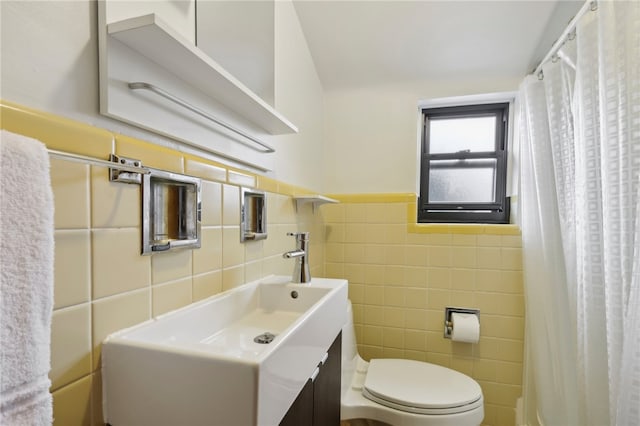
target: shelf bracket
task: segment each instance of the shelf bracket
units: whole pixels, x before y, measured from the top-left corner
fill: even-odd
[[[315,214],[316,207],[325,204],[334,204],[340,202],[337,200],[320,195],[310,195],[308,196],[294,196],[293,199],[295,202],[296,214],[304,204],[311,203],[312,205],[312,212]]]

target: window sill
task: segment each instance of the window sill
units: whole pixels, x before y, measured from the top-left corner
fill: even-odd
[[[481,234],[504,235],[520,235],[521,233],[519,226],[512,224],[463,224],[431,223],[408,223],[407,230],[410,233],[426,234],[435,233],[468,234]]]
[[[487,224],[471,223],[467,224],[463,223],[418,223],[417,220],[417,197],[407,204],[407,233],[424,234],[446,233],[455,234],[463,234],[478,235],[482,234],[495,235],[521,235],[521,231],[518,225],[512,224]]]

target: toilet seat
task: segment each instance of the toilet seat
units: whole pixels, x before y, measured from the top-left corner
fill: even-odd
[[[476,409],[483,404],[481,388],[473,379],[457,371],[436,365],[418,361],[395,359],[374,359],[370,361],[362,388],[362,395],[368,399],[387,407],[410,413],[421,414],[435,414],[439,415],[460,413]]]

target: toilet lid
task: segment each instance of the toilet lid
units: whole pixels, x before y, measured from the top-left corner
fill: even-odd
[[[482,405],[482,391],[477,382],[465,375],[451,369],[428,363],[418,361],[394,359],[374,359],[370,361],[363,388],[363,395],[368,398],[384,405],[406,411],[429,414],[446,412],[450,413],[467,411]]]

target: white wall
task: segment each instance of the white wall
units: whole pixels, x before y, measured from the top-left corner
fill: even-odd
[[[292,3],[289,1],[277,0],[275,10],[275,108],[281,112],[299,128],[299,135],[285,135],[278,138],[279,149],[288,155],[276,158],[276,177],[286,182],[310,182],[306,186],[319,192],[323,191],[323,180],[325,171],[324,152],[324,98],[323,89]]]
[[[98,115],[98,68],[96,23],[97,19],[96,3],[87,1],[75,2],[61,2],[1,1],[0,5],[1,15],[1,95],[3,99],[95,124],[106,121]],[[110,123],[111,130],[118,127]]]
[[[199,152],[171,140],[103,116],[99,115],[98,79],[97,2],[89,0],[63,1],[11,1],[1,0],[0,4],[1,22],[0,97],[4,100],[15,102],[24,106],[45,111],[188,152]],[[289,183],[317,190],[321,190],[323,173],[322,123],[323,119],[321,86],[291,3],[279,3],[280,19],[276,36],[288,45],[284,48],[276,48],[276,76],[275,103],[281,113],[301,129],[299,134],[274,137],[271,141],[277,149],[274,176]]]
[[[325,178],[324,191],[328,193],[371,193],[418,192],[419,166],[418,157],[420,138],[418,102],[428,99],[510,91],[517,90],[519,80],[500,80],[454,81],[433,81],[411,82],[390,86],[377,86],[348,90],[325,92],[325,161],[328,168]]]
[[[197,46],[221,65],[269,104],[274,105],[274,54],[275,0],[247,0],[239,1],[217,0],[215,1],[199,1],[197,7]]]

